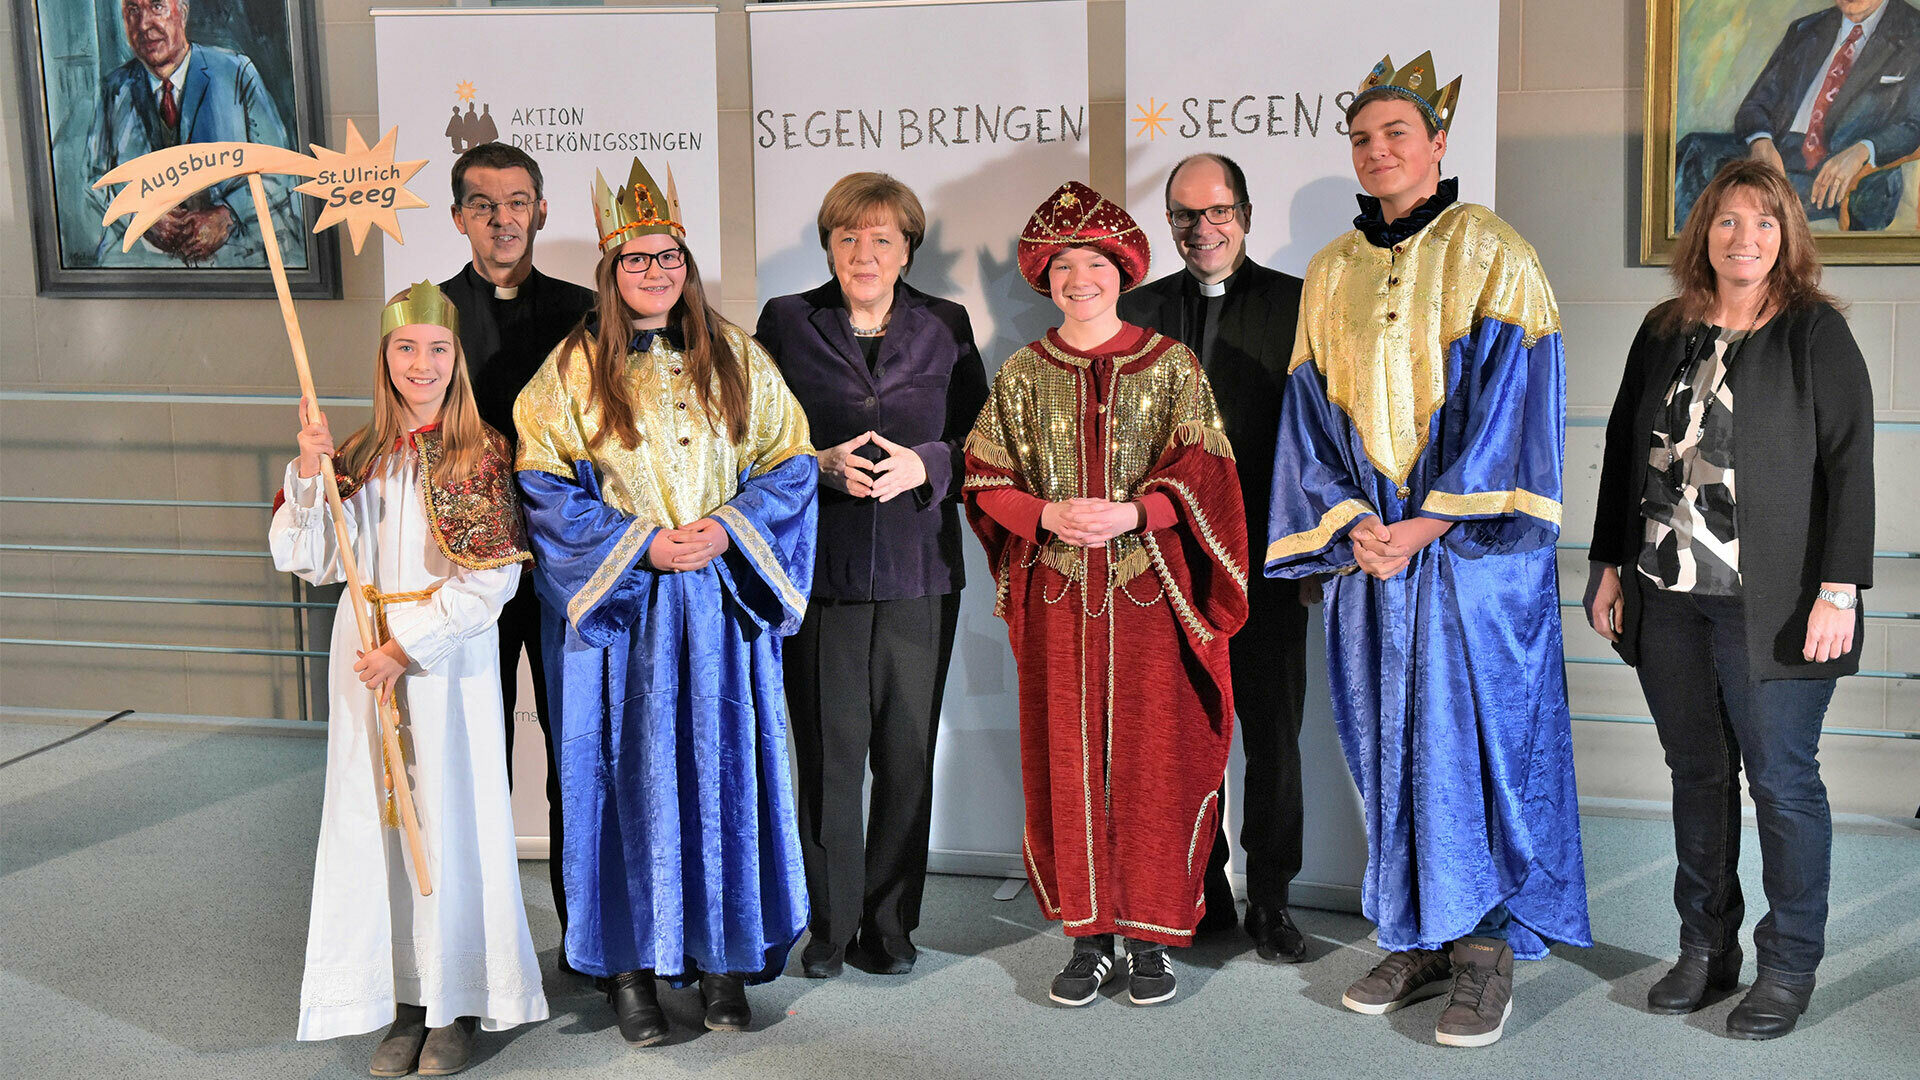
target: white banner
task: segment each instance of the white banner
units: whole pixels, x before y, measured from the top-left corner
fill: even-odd
[[[380,131],[399,126],[398,158],[429,161],[409,187],[436,208],[451,206],[450,168],[464,147],[495,140],[525,149],[541,167],[550,216],[534,250],[542,272],[591,287],[599,246],[590,193],[596,168],[617,188],[637,155],[661,184],[672,166],[686,226],[710,297],[722,297],[714,7],[674,8],[456,9],[374,10]],[[470,247],[448,218],[424,213],[403,219],[405,245],[384,244],[385,290],[390,294],[418,280],[443,281],[471,258]]]
[[[1165,223],[1164,185],[1168,170],[1183,157],[1200,152],[1224,153],[1244,167],[1254,210],[1247,253],[1261,263],[1299,276],[1314,253],[1350,226],[1359,209],[1343,113],[1357,86],[1384,53],[1402,65],[1431,49],[1442,85],[1464,74],[1442,175],[1460,177],[1462,200],[1494,206],[1499,26],[1497,0],[1436,4],[1426,0],[1378,0],[1361,8],[1340,4],[1273,4],[1267,0],[1126,0],[1126,144],[1128,209],[1153,237],[1153,264],[1161,273],[1181,265]]]
[[[1029,287],[1016,269],[1015,242],[1030,213],[1060,182],[1089,179],[1085,0],[986,0],[982,2],[911,4],[783,4],[750,7],[758,288],[760,300],[810,289],[831,277],[815,224],[820,201],[834,181],[853,171],[888,172],[914,189],[928,213],[928,234],[907,279],[921,290],[965,305],[990,376],[1007,356],[1058,322],[1058,310]],[[968,582],[939,736],[932,845],[934,869],[1018,874],[1023,808],[1019,768],[1016,678],[1004,624],[992,615],[992,576],[971,537],[966,542]]]
[[[1367,33],[1355,33],[1357,8],[1336,4],[1293,4],[1281,9],[1265,0],[1127,0],[1127,206],[1153,240],[1153,264],[1160,275],[1182,267],[1165,219],[1164,185],[1170,168],[1189,154],[1221,152],[1243,166],[1253,207],[1247,254],[1262,264],[1300,276],[1314,253],[1352,226],[1359,187],[1352,168],[1343,112],[1360,82],[1385,53],[1402,65],[1431,49],[1442,85],[1464,73],[1442,175],[1460,177],[1461,199],[1493,205],[1498,59],[1498,0],[1476,0],[1440,5],[1414,0],[1379,0],[1363,9]],[[1366,848],[1358,797],[1333,730],[1320,609],[1312,610],[1308,658],[1309,684],[1301,745],[1305,807],[1304,865],[1290,892],[1295,903],[1358,910]],[[1229,773],[1229,835],[1237,838],[1240,818],[1237,790],[1243,762],[1237,745]],[[1243,866],[1244,854],[1235,847],[1234,866]]]

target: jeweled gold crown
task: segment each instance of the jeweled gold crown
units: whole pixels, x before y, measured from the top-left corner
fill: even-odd
[[[1407,98],[1420,107],[1440,130],[1448,131],[1455,112],[1462,79],[1459,75],[1442,89],[1436,73],[1432,55],[1429,50],[1404,67],[1396,69],[1389,56],[1383,58],[1361,83],[1358,89],[1360,94],[1378,90]]]
[[[597,169],[593,195],[602,252],[615,250],[634,237],[651,234],[668,234],[684,240],[687,232],[680,220],[680,208],[670,164],[667,168],[667,187],[660,189],[637,157],[633,160],[626,186],[616,191],[610,188]]]
[[[455,306],[435,284],[425,281],[409,286],[407,294],[389,304],[382,310],[381,333],[383,338],[400,327],[417,324],[438,325],[459,335],[459,312]]]

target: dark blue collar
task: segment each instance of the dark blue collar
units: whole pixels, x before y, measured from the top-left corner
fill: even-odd
[[[684,340],[679,328],[670,325],[664,328],[635,331],[629,341],[629,349],[634,352],[647,353],[656,337],[664,339],[669,347],[678,351],[685,351]]]
[[[1370,243],[1377,247],[1391,247],[1410,238],[1419,232],[1443,211],[1458,200],[1458,178],[1448,178],[1440,181],[1436,192],[1406,215],[1390,223],[1382,220],[1380,200],[1365,194],[1358,195],[1357,199],[1362,211],[1353,221],[1355,228],[1362,232]]]

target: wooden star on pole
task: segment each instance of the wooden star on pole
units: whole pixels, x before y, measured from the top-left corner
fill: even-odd
[[[403,242],[397,211],[429,205],[405,187],[405,183],[425,165],[427,161],[394,162],[397,128],[390,128],[378,144],[369,148],[351,120],[347,121],[346,151],[340,153],[319,145],[311,146],[320,166],[316,178],[294,189],[322,200],[322,209],[313,231],[317,233],[345,221],[355,255],[360,252],[369,229],[376,225],[396,242]]]

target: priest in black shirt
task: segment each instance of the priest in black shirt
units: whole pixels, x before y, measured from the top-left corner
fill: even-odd
[[[467,150],[452,167],[453,224],[471,243],[472,259],[462,271],[439,286],[460,311],[460,336],[480,417],[512,443],[518,443],[512,410],[517,395],[546,358],[595,302],[592,290],[539,273],[532,263],[534,241],[547,216],[539,165],[521,149],[490,141]],[[555,766],[540,643],[540,608],[530,574],[522,576],[518,594],[504,606],[498,624],[507,753],[511,770],[519,654],[524,647],[531,668],[536,712],[547,754],[547,792],[551,846],[550,879],[563,934],[567,917],[559,855],[563,837],[558,772]]]
[[[1277,428],[1301,293],[1301,279],[1255,264],[1244,253],[1252,211],[1241,168],[1223,155],[1199,154],[1180,162],[1169,175],[1165,198],[1168,218],[1184,268],[1122,295],[1118,312],[1127,321],[1171,336],[1192,348],[1208,375],[1237,463],[1252,551],[1264,551]],[[1242,845],[1247,851],[1248,930],[1263,958],[1296,963],[1305,957],[1305,941],[1288,914],[1288,888],[1301,867],[1303,805],[1298,740],[1304,703],[1306,614],[1299,583],[1267,578],[1256,569],[1249,576],[1250,619],[1230,643],[1235,703],[1247,765],[1242,790]],[[1201,930],[1232,928],[1238,919],[1225,869],[1229,853],[1224,831],[1214,836],[1205,885],[1206,911]]]

